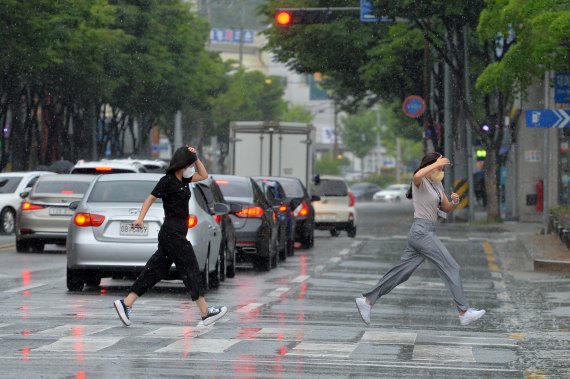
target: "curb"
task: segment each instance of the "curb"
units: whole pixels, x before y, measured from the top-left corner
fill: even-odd
[[[550,257],[546,249],[541,251],[535,244],[527,234],[517,234],[517,239],[524,247],[533,263],[534,271],[541,272],[570,272],[570,254],[567,259],[560,259],[556,257]]]
[[[15,242],[11,242],[13,243],[0,244],[0,250],[6,250],[12,248],[16,247],[15,246]]]

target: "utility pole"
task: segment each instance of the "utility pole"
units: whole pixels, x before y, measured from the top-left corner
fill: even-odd
[[[451,84],[451,69],[445,60],[444,67],[444,154],[450,159],[452,155],[452,116],[451,107],[452,103],[451,92],[452,91]],[[448,164],[444,169],[445,173],[444,182],[444,187],[449,189],[453,186],[451,175],[452,171]],[[449,37],[448,33],[446,33],[446,54],[448,54],[450,48]]]
[[[475,200],[474,189],[473,164],[473,153],[472,130],[467,115],[465,115],[466,141],[467,165],[468,187],[468,221],[472,223],[475,219],[474,214],[474,205]],[[465,95],[466,103],[470,105],[471,99],[469,76],[469,62],[468,39],[468,27],[466,24],[463,29],[464,57],[464,77]]]
[[[175,115],[174,126],[174,150],[182,146],[182,130],[181,126],[182,120],[182,114],[181,110],[178,110]]]
[[[550,199],[549,195],[550,189],[550,167],[549,163],[550,159],[549,155],[550,139],[550,128],[545,128],[545,132],[543,152],[544,166],[543,193],[543,214],[544,234],[550,234],[549,221],[549,215]],[[544,108],[548,109],[550,105],[550,72],[546,70],[544,80]]]

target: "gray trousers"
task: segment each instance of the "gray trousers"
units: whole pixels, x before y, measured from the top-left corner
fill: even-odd
[[[409,279],[412,273],[424,262],[426,258],[436,266],[439,274],[449,290],[457,306],[460,310],[465,311],[469,308],[463,289],[460,276],[460,267],[436,235],[435,232],[437,222],[424,219],[415,218],[408,236],[407,246],[402,255],[399,262],[388,271],[379,281],[374,288],[362,294],[373,304],[382,296],[388,293],[397,286]]]

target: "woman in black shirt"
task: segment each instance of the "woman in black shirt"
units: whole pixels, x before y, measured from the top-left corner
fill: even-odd
[[[176,267],[182,278],[183,282],[199,309],[204,325],[209,325],[224,316],[227,311],[227,307],[208,307],[203,294],[200,275],[200,269],[191,244],[186,238],[189,209],[188,205],[191,194],[189,187],[189,182],[205,180],[208,174],[202,162],[197,158],[196,149],[192,147],[181,147],[174,153],[165,176],[161,178],[151,193],[143,203],[138,219],[132,223],[133,227],[144,227],[144,218],[150,207],[158,197],[162,199],[165,215],[165,219],[158,236],[158,249],[148,261],[143,271],[136,280],[125,298],[114,302],[115,308],[122,322],[127,326],[131,325],[130,318],[131,308],[136,300],[166,276],[172,264],[176,263]]]

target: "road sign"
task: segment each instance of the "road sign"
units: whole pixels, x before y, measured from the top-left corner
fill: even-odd
[[[570,104],[570,74],[564,72],[556,73],[555,82],[555,104]]]
[[[404,101],[402,105],[405,114],[410,117],[415,118],[421,117],[425,110],[425,103],[422,98],[418,96],[413,95],[407,97]]]
[[[393,21],[389,18],[384,16],[378,16],[378,9],[373,6],[370,0],[360,0],[360,22],[389,22]]]
[[[570,127],[570,110],[556,109],[530,109],[526,111],[526,126],[529,128],[566,128]]]

